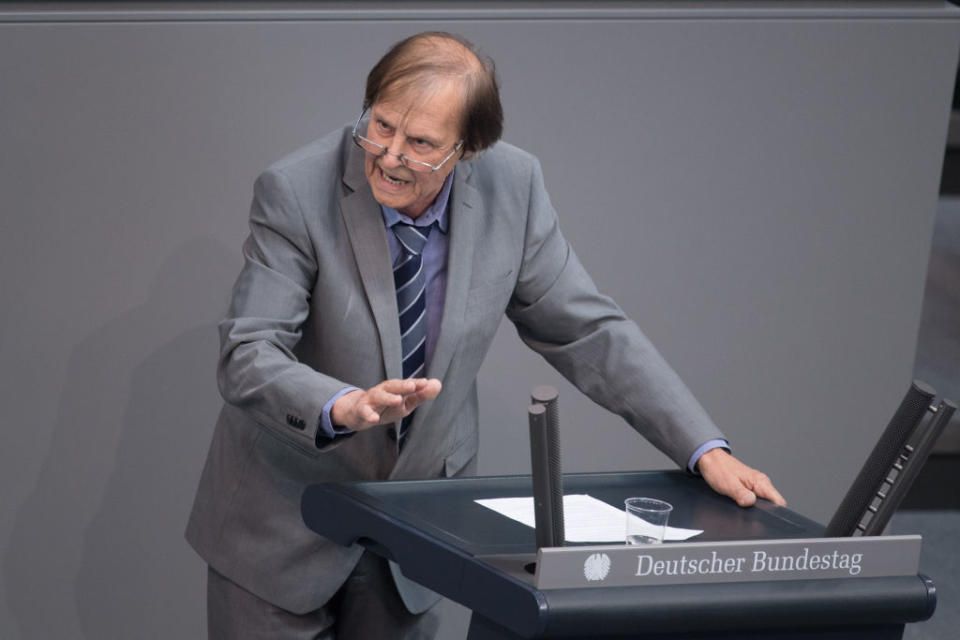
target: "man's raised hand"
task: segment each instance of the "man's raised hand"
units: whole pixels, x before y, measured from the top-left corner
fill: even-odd
[[[351,391],[338,398],[331,409],[330,416],[332,423],[356,431],[364,430],[377,425],[393,423],[408,415],[422,403],[434,399],[440,392],[442,385],[438,379],[412,378],[386,380],[369,389]]]

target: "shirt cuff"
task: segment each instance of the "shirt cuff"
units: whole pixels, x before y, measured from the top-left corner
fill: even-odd
[[[696,449],[690,458],[688,465],[688,470],[695,475],[699,475],[699,473],[696,469],[696,466],[701,456],[711,450],[718,448],[722,448],[729,452],[730,448],[728,441],[721,438],[716,438],[706,442]]]
[[[352,387],[346,387],[337,392],[323,407],[321,413],[317,433],[316,441],[318,448],[327,445],[339,436],[349,436],[355,433],[352,429],[333,424],[330,415],[332,407],[337,400],[345,394],[360,389]]]

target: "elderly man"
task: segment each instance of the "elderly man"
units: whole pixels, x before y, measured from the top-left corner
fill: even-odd
[[[641,332],[610,299],[600,294],[562,235],[535,157],[498,141],[502,130],[502,112],[492,63],[458,35],[425,32],[396,44],[369,73],[361,116],[356,124],[311,144],[275,164],[257,180],[242,268],[221,333],[220,386],[224,401],[186,535],[208,565],[208,618],[211,638],[430,638],[437,627],[433,594],[405,580],[396,567],[358,547],[343,548],[307,530],[299,515],[299,497],[307,484],[329,481],[452,477],[473,472],[478,445],[477,372],[505,312],[524,341],[590,397],[623,418],[681,466],[700,473],[712,487],[746,507],[760,497],[784,504],[768,478],[729,455],[722,434]]]

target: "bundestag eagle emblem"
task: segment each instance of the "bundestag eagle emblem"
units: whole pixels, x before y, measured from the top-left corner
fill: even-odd
[[[584,564],[584,576],[589,581],[601,581],[605,579],[609,573],[611,562],[609,556],[604,553],[594,553],[587,558]]]

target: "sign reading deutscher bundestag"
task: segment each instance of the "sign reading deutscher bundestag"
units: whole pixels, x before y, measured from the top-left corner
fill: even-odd
[[[920,535],[894,536],[679,543],[647,545],[588,546],[544,548],[539,551],[535,584],[540,589],[657,585],[695,583],[737,582],[825,579],[917,575],[921,542]]]

